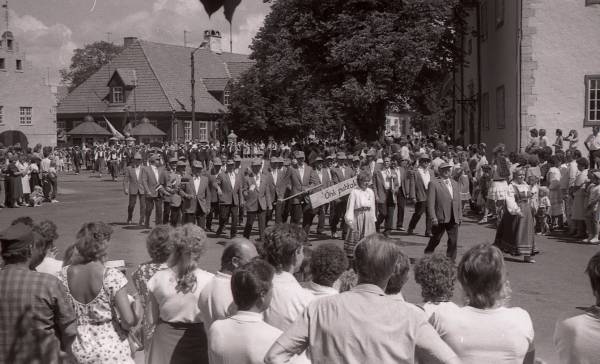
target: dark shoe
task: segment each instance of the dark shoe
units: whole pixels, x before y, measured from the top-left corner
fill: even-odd
[[[413,229],[408,229],[407,231],[407,235],[413,235],[414,233]]]

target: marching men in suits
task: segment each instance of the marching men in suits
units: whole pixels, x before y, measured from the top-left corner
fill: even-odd
[[[457,182],[450,178],[452,167],[449,163],[444,162],[438,168],[439,178],[434,180],[430,183],[428,191],[427,209],[431,219],[432,229],[432,235],[425,250],[426,254],[432,254],[446,231],[448,235],[447,250],[447,256],[454,261],[456,260],[457,250],[458,227],[462,221],[462,205],[460,197],[460,192]]]
[[[167,182],[166,178],[166,174],[163,167],[160,167],[160,159],[158,155],[152,155],[149,159],[149,166],[142,168],[141,179],[144,192],[145,190],[146,202],[145,227],[149,229],[150,227],[150,218],[152,214],[152,210],[155,209],[155,224],[157,225],[162,224],[162,199],[160,190],[165,187]]]
[[[178,161],[177,157],[172,157],[168,159],[168,163],[167,170],[165,170],[166,178],[166,182],[165,188],[161,191],[163,199],[163,224],[168,224],[171,220],[171,206],[172,194],[174,191],[171,186],[172,184],[176,182],[177,178],[176,170]]]
[[[395,171],[392,170],[391,165],[391,159],[385,156],[383,168],[375,171],[373,178],[373,187],[377,209],[376,231],[379,232],[381,223],[385,221],[384,235],[387,237],[391,229],[395,211],[398,185],[398,177]]]
[[[314,182],[314,177],[311,181],[312,168],[305,164],[305,154],[301,151],[295,151],[295,158],[297,162],[296,166],[291,168],[289,175],[291,187],[290,195],[293,196],[309,189]],[[290,201],[291,217],[291,222],[294,224],[300,225],[303,218],[303,209],[305,205],[304,196],[302,195],[292,198]]]
[[[264,231],[266,227],[266,216],[272,205],[270,198],[269,188],[268,174],[261,174],[262,163],[259,159],[252,162],[251,171],[252,173],[245,177],[243,188],[243,195],[245,199],[246,217],[246,223],[244,231],[244,237],[249,238],[255,220],[258,218],[259,236],[262,241],[264,237]]]
[[[338,224],[341,220],[341,227],[342,235],[345,235],[346,227],[344,216],[346,212],[346,208],[348,199],[348,196],[345,196],[332,203],[330,223],[332,238],[336,239],[340,237],[338,233]],[[349,166],[350,155],[347,159],[345,152],[338,152],[336,158],[338,163],[337,167],[331,168],[332,182],[332,186],[352,178],[356,175],[354,169]]]
[[[192,163],[192,175],[185,184],[183,182],[180,194],[184,199],[183,207],[184,219],[184,223],[195,223],[202,228],[205,229],[206,221],[206,217],[210,211],[211,196],[209,186],[209,178],[205,175],[201,174],[205,164],[195,159]]]
[[[219,226],[217,231],[217,235],[222,234],[224,228],[230,216],[232,221],[231,225],[230,238],[234,238],[237,234],[239,210],[244,203],[244,198],[242,194],[243,178],[242,176],[235,172],[234,161],[230,158],[226,163],[226,170],[217,176],[217,184],[220,190],[219,199],[219,205],[220,213]]]
[[[310,186],[321,186],[312,191],[316,192],[331,185],[331,181],[327,172],[323,167],[323,160],[321,157],[317,157],[314,162],[314,169],[310,172],[309,183]],[[313,209],[312,207],[307,205],[304,209],[303,216],[303,228],[308,235],[315,215],[319,215],[319,219],[317,227],[317,234],[322,234],[324,222],[323,204]],[[323,217],[321,218],[322,213]]]
[[[431,221],[427,207],[427,193],[430,181],[433,179],[433,173],[429,167],[431,160],[427,154],[422,154],[419,159],[419,166],[414,170],[410,172],[410,188],[409,197],[414,202],[415,210],[408,225],[408,235],[413,234],[414,229],[419,221],[422,215],[426,214],[426,227],[425,236],[431,236]]]
[[[273,209],[275,216],[275,223],[283,223],[283,215],[285,206],[285,202],[278,202],[279,200],[283,200],[286,196],[286,192],[290,190],[290,185],[288,173],[288,169],[283,167],[283,158],[279,157],[272,157],[270,160],[270,170],[266,173],[270,173],[269,183],[270,191],[270,198],[273,204]]]
[[[397,174],[398,187],[397,194],[397,211],[396,230],[401,231],[405,231],[403,226],[406,204],[407,199],[409,198],[408,194],[410,190],[410,180],[408,177],[408,171],[409,159],[404,159],[401,155],[397,155],[397,156],[392,163],[396,174]]]
[[[213,219],[218,222],[220,217],[219,212],[219,187],[217,183],[217,177],[221,171],[222,165],[221,159],[215,157],[212,161],[212,167],[210,171],[209,180],[209,185],[211,196],[211,212],[207,216],[206,226],[207,225],[206,231],[212,232],[212,223]]]
[[[141,164],[142,160],[141,154],[136,153],[133,160],[133,164],[126,168],[124,179],[123,181],[124,193],[129,196],[127,224],[131,224],[134,210],[138,198],[140,202],[140,212],[139,225],[143,225],[146,212],[146,203],[145,192],[141,182],[142,172],[142,168]]]

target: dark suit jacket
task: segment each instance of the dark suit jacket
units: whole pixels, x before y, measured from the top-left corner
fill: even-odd
[[[396,202],[396,193],[398,186],[397,176],[394,170],[390,169],[391,179],[389,182],[391,192],[388,196],[388,192],[385,188],[385,178],[388,178],[384,175],[384,171],[379,170],[374,173],[373,180],[373,187],[375,198],[377,203],[381,203],[388,204],[386,203],[395,204]],[[388,197],[392,197],[392,201],[388,201]]]
[[[159,177],[157,181],[151,166],[147,166],[142,168],[142,170],[140,174],[141,178],[141,185],[144,191],[144,194],[148,197],[160,197],[157,188],[159,185],[166,186],[167,182],[167,176],[163,167],[157,167]]]
[[[273,176],[272,171],[269,171],[264,174],[268,175],[270,199],[274,204],[277,200],[285,198],[287,192],[290,188],[290,179],[289,177],[290,169],[284,170],[277,170],[277,181],[274,180]]]
[[[209,185],[209,177],[205,175],[201,175],[200,185],[197,192],[195,191],[195,187],[192,175],[185,178],[189,181],[182,183],[182,186],[180,194],[184,199],[183,208],[183,212],[193,214],[197,213],[197,209],[199,205],[204,214],[208,214],[210,211],[210,205],[211,197]]]
[[[432,219],[440,223],[448,223],[451,221],[451,217],[454,217],[454,222],[459,224],[462,220],[462,206],[460,196],[460,191],[457,182],[452,179],[449,179],[452,185],[453,196],[452,197],[442,179],[437,178],[432,180],[429,186],[428,193],[427,206],[428,212]]]
[[[397,192],[399,197],[401,193],[404,198],[408,198],[409,196],[412,181],[409,177],[409,172],[406,168],[402,167],[396,167],[396,173],[399,169],[400,173],[399,181],[400,181],[399,187]]]
[[[144,166],[143,168],[140,164],[140,174],[139,181],[134,169],[133,165],[126,168],[124,177],[123,182],[124,191],[130,194],[136,195],[138,194],[144,194],[145,192],[141,184],[142,175]]]
[[[291,188],[291,195],[294,195],[306,190],[312,185],[311,180],[312,168],[305,164],[304,167],[304,175],[300,177],[299,168],[290,168],[289,176],[290,180]],[[291,201],[292,204],[300,204],[303,198],[301,195],[300,197],[292,198]]]
[[[215,203],[219,202],[218,192],[218,185],[217,181],[218,173],[217,175],[209,174],[209,186],[211,197],[211,203]]]
[[[217,183],[221,189],[222,194],[218,197],[221,204],[228,205],[240,206],[240,203],[243,202],[242,189],[243,181],[243,177],[240,177],[239,174],[235,174],[235,184],[236,185],[232,186],[229,176],[227,172],[221,172],[217,177]]]
[[[355,172],[353,168],[340,166],[341,167],[336,167],[331,169],[332,180],[332,184],[337,184],[344,181],[349,179],[355,176]],[[342,175],[342,170],[344,171]]]
[[[427,201],[428,197],[427,192],[427,188],[424,184],[424,182],[420,174],[416,168],[409,171],[410,185],[410,189],[408,194],[410,199],[414,199],[419,202]],[[435,179],[433,171],[429,169],[430,179],[430,183]]]
[[[264,211],[271,208],[272,203],[270,199],[269,186],[269,176],[262,174],[260,180],[260,186],[256,187],[256,178],[253,176],[248,176],[244,178],[243,193],[245,200],[245,206],[247,211],[253,212],[258,211],[259,206]]]

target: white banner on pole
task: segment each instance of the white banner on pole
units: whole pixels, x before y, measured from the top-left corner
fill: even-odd
[[[317,192],[309,195],[312,209],[340,198],[349,194],[353,188],[357,186],[356,177],[352,178],[344,181],[337,184],[321,190]]]

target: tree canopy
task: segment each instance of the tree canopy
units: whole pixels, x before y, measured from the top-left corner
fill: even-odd
[[[69,91],[71,91],[82,83],[94,73],[99,70],[102,66],[106,64],[123,50],[122,46],[103,41],[99,41],[91,44],[87,44],[82,48],[75,49],[71,61],[69,68],[60,70],[61,79],[62,83],[69,86]]]
[[[386,108],[392,101],[401,105],[414,104],[413,96],[423,97],[416,84],[430,85],[432,77],[437,83],[444,78],[455,54],[448,51],[447,46],[452,45],[453,40],[450,22],[457,1],[414,0],[275,0],[263,26],[256,36],[251,46],[255,66],[241,78],[232,91],[230,112],[227,117],[232,128],[243,137],[253,137],[264,131],[282,137],[305,135],[312,130],[323,136],[338,136],[343,124],[350,133],[374,140],[384,125]],[[428,104],[421,99],[422,106]]]

